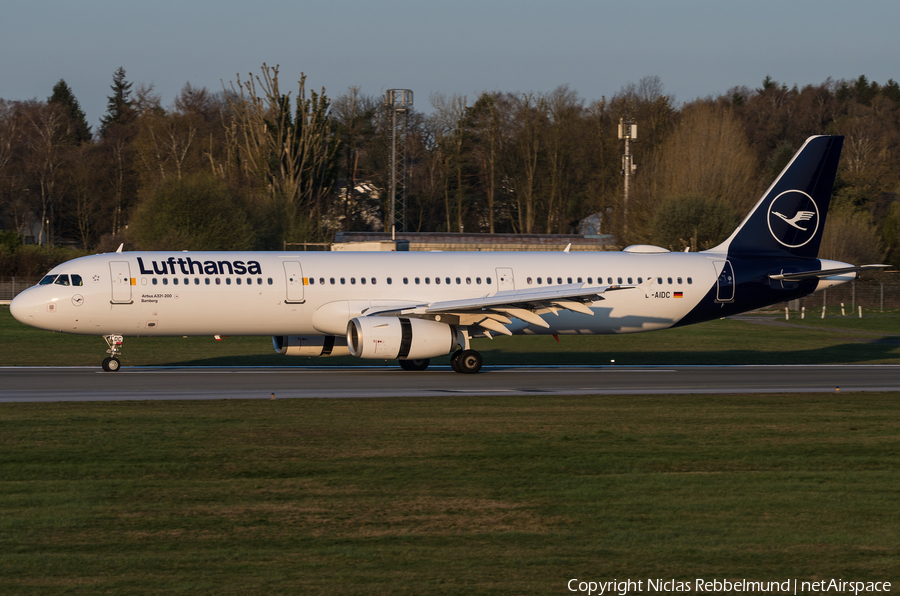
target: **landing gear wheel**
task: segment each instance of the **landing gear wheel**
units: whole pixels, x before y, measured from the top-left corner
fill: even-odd
[[[457,359],[457,372],[468,374],[474,374],[480,371],[483,361],[481,355],[475,350],[463,350]]]
[[[111,372],[115,372],[119,370],[121,365],[119,359],[112,357],[106,357],[102,362],[102,367],[104,371]]]
[[[451,368],[456,372],[459,373],[463,372],[459,368],[459,356],[463,353],[463,349],[456,350],[451,356],[450,361]]]
[[[400,360],[399,363],[401,368],[406,371],[422,371],[426,370],[430,363],[430,359],[412,359],[410,360]]]

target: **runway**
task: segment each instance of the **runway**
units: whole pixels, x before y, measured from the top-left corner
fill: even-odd
[[[682,366],[630,367],[626,366],[560,367],[507,366],[485,367],[479,375],[463,375],[452,372],[449,367],[432,367],[423,372],[405,372],[396,367],[283,367],[261,368],[222,367],[125,367],[117,373],[104,373],[97,367],[22,367],[0,368],[0,402],[237,399],[309,398],[438,397],[469,395],[680,394],[728,394],[735,393],[900,391],[900,365],[792,366]]]

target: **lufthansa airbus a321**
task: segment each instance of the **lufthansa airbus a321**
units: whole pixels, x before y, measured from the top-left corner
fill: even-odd
[[[500,335],[611,334],[652,331],[707,321],[806,296],[816,290],[851,281],[861,270],[885,265],[859,266],[817,258],[842,146],[843,137],[819,136],[810,137],[730,237],[716,248],[696,253],[674,253],[656,246],[631,246],[620,252],[349,253],[345,252],[117,252],[79,258],[53,268],[38,284],[12,300],[10,313],[20,322],[45,330],[103,336],[109,348],[101,366],[108,371],[118,371],[124,336],[272,335],[275,349],[281,354],[307,356],[351,355],[365,359],[397,359],[404,370],[424,370],[432,358],[450,354],[452,367],[459,373],[477,373],[483,364],[480,354],[469,346],[472,338]]]

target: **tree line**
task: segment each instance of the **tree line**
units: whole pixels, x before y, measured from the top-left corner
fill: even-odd
[[[708,248],[725,238],[810,134],[843,134],[845,141],[832,210],[826,229],[822,256],[855,262],[900,261],[900,85],[891,80],[882,85],[862,77],[792,88],[766,77],[759,88],[739,87],[677,106],[657,77],[647,77],[609,96],[589,103],[566,85],[545,93],[482,92],[474,96],[435,94],[429,97],[430,111],[410,110],[402,133],[406,231],[610,234],[615,244],[654,243],[676,250]],[[49,263],[73,253],[114,250],[123,241],[129,249],[281,249],[285,242],[328,242],[336,232],[388,229],[392,121],[384,100],[352,88],[334,98],[306,87],[306,77],[285,89],[277,67],[263,65],[259,73],[236,78],[215,91],[186,85],[168,107],[150,85],[134,87],[121,67],[114,73],[106,113],[93,131],[70,87],[61,79],[46,100],[0,102],[0,275],[39,275]],[[616,131],[621,119],[636,121],[639,135],[631,147],[637,166],[627,206],[623,204],[622,145]],[[24,238],[44,248],[19,246]]]

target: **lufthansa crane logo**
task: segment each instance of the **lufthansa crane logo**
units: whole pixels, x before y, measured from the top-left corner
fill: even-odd
[[[778,195],[769,206],[768,224],[770,232],[777,242],[788,248],[797,248],[805,245],[815,236],[819,226],[819,211],[817,205],[810,195],[802,191],[796,190],[788,190]]]

